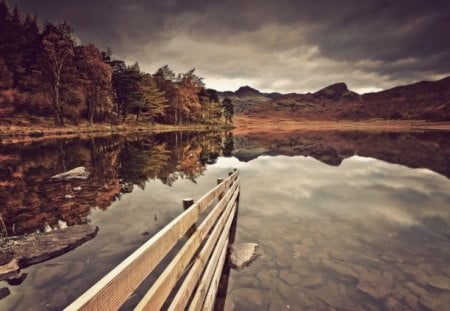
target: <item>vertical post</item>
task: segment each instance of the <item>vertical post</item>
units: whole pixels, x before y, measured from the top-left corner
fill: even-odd
[[[194,200],[191,198],[186,198],[182,200],[183,204],[184,211],[185,210],[186,210],[194,204]],[[196,224],[194,223],[191,228],[190,227],[186,233],[186,238],[188,238],[195,232],[196,228]]]
[[[218,201],[220,201],[223,197],[224,194],[226,190],[225,188],[224,191],[218,195]],[[224,179],[222,178],[218,178],[217,181],[217,185],[218,185],[223,182]]]

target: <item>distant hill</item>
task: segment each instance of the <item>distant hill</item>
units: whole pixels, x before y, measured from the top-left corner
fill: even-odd
[[[450,121],[450,77],[439,80],[431,82],[425,81],[373,93],[359,94],[348,89],[345,83],[337,83],[326,87],[314,93],[299,94],[293,93],[284,95],[277,93],[266,94],[247,86],[239,88],[236,92],[220,92],[220,98],[228,97],[232,99],[235,106],[236,113],[261,116],[293,117],[300,119],[323,120],[333,120],[346,119],[355,120],[376,118],[389,119],[423,119],[433,121]]]
[[[219,98],[221,102],[225,97],[232,99],[235,109],[235,113],[247,113],[260,103],[261,103],[276,99],[283,95],[280,93],[263,93],[255,89],[248,86],[244,86],[233,92],[231,91],[219,92]]]

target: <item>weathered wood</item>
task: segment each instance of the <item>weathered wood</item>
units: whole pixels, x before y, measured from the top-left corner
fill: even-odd
[[[191,301],[189,308],[190,311],[200,310],[202,306],[209,288],[213,278],[213,276],[217,266],[220,265],[220,258],[222,255],[222,253],[226,253],[228,244],[229,230],[223,230],[220,237],[209,260],[205,270],[197,287],[196,291],[192,300]],[[234,217],[234,212],[236,204],[234,204],[233,208],[233,212],[230,217]]]
[[[209,288],[205,298],[202,310],[208,310],[210,311],[214,309],[217,293],[220,282],[221,276],[224,266],[226,258],[227,252],[227,247],[224,247],[221,253],[218,263],[215,268],[214,274],[209,286]],[[226,240],[226,246],[229,242],[229,235],[227,235]]]
[[[228,202],[237,188],[237,183],[235,187],[231,188],[224,197],[214,208],[204,220],[166,268],[139,303],[135,310],[159,310],[164,303],[170,293],[170,292],[184,272],[199,247],[213,226],[219,216],[223,211],[227,205]],[[218,225],[213,229],[216,229]]]
[[[187,209],[194,204],[194,200],[191,198],[186,198],[182,200],[183,204],[183,208],[186,210]]]
[[[222,232],[228,232],[235,212],[234,201],[239,191],[239,187],[235,192],[232,198],[227,205],[225,212],[222,216],[199,254],[185,279],[179,289],[168,310],[184,310],[190,297],[195,287],[198,282],[204,267],[216,243],[219,236]]]
[[[184,211],[185,210],[186,210],[191,206],[194,204],[194,200],[191,198],[186,198],[182,200],[183,204]],[[194,223],[189,230],[188,230],[186,234],[186,238],[188,238],[195,232],[196,228],[196,224]]]
[[[224,193],[234,182],[237,186],[238,170],[203,196],[194,204],[189,207],[181,214],[173,220],[110,272],[88,290],[70,305],[65,310],[118,310],[120,307],[154,269],[175,245],[197,221],[200,214],[204,212],[219,195]],[[216,219],[220,215],[215,213]],[[217,205],[221,206],[226,204],[219,205],[220,201]]]

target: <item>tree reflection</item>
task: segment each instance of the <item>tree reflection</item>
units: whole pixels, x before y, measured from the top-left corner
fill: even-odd
[[[153,135],[143,135],[100,137],[85,139],[63,139],[27,144],[18,144],[0,147],[0,216],[5,224],[2,234],[17,235],[39,231],[52,230],[67,226],[89,222],[89,215],[92,208],[107,209],[115,199],[128,192],[132,191],[135,185],[144,190],[148,181],[157,179],[170,187],[179,179],[188,179],[194,182],[203,173],[206,164],[214,163],[222,151],[223,142],[228,135],[218,132],[205,133],[189,132],[176,132]],[[49,181],[51,176],[78,166],[85,166],[90,173],[88,180],[77,180],[62,182]]]

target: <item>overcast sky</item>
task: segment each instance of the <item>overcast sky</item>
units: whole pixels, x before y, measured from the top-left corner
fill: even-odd
[[[298,92],[315,91],[334,82],[346,82],[351,89],[362,92],[388,88],[421,80],[435,80],[450,74],[450,1],[446,0],[334,0],[269,0],[196,1],[192,0],[103,0],[9,0],[9,4],[17,4],[23,13],[37,13],[40,21],[48,20],[54,22],[66,19],[74,28],[76,37],[83,43],[92,42],[102,48],[111,47],[116,58],[124,59],[129,63],[138,62],[144,71],[153,72],[166,63],[176,72],[184,72],[195,66],[199,75],[204,77],[207,86],[221,90],[234,90],[243,85],[248,85],[265,91]]]

